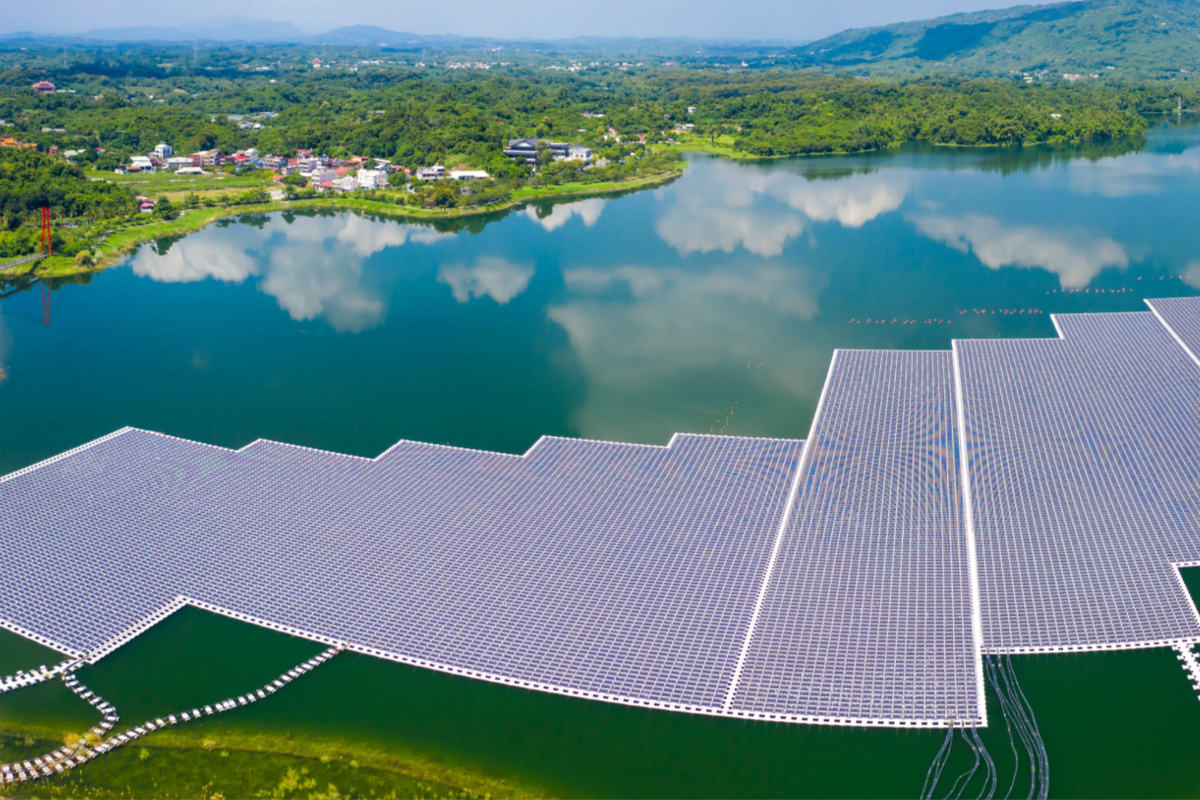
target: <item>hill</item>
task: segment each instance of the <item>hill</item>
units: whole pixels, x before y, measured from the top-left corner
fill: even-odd
[[[1200,0],[1080,0],[1072,2],[958,14],[925,21],[901,23],[883,27],[849,30],[792,51],[810,66],[878,75],[926,72],[931,69],[971,76],[1024,73],[1034,78],[1062,78],[1064,74],[1094,75],[1119,80],[1191,76],[1200,71]]]

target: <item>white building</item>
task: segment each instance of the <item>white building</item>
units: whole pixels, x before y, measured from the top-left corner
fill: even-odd
[[[355,191],[359,186],[357,179],[353,176],[348,175],[332,181],[332,187],[340,191],[349,192]]]
[[[568,150],[566,160],[582,160],[585,164],[591,161],[592,157],[592,152],[590,148],[582,145],[571,145]]]
[[[161,143],[153,148],[153,155],[160,160],[164,160],[170,158],[173,154],[173,149],[169,144]]]
[[[445,178],[446,172],[444,166],[436,164],[430,167],[422,167],[417,169],[417,178],[423,180],[439,180]]]
[[[141,171],[153,171],[154,168],[153,164],[148,156],[138,155],[130,156],[131,167],[135,168]]]
[[[387,184],[387,178],[385,173],[379,170],[359,169],[356,175],[358,186],[363,189],[372,189],[385,187]]]
[[[689,106],[687,109],[687,112],[690,116],[690,114],[694,114],[698,111],[697,107],[693,106]]]
[[[454,180],[471,180],[475,179],[486,180],[490,179],[490,175],[485,170],[450,170],[449,177]]]
[[[171,171],[177,171],[184,168],[189,168],[193,166],[193,162],[190,156],[173,157],[167,158],[167,168]]]

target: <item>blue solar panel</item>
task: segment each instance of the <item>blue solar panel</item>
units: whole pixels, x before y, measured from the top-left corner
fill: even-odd
[[[679,434],[667,448],[548,438],[520,457],[404,442],[372,461],[262,441],[235,453],[132,429],[64,458],[4,480],[0,525],[16,534],[0,539],[0,559],[11,568],[0,590],[0,619],[73,651],[94,653],[121,641],[132,626],[180,596],[201,605],[400,660],[538,688],[697,710],[719,710],[740,649],[802,442]]]
[[[1061,340],[956,341],[961,369],[967,445],[982,600],[983,644],[986,651],[1021,652],[1163,645],[1200,636],[1200,623],[1172,563],[1200,558],[1200,368],[1151,313],[1057,316]]]
[[[979,665],[972,630],[971,570],[959,488],[952,353],[837,351],[811,435],[793,507],[730,709],[779,715],[801,721],[832,721],[860,724],[945,724],[947,720],[985,724]]]
[[[1147,303],[1153,312],[1176,340],[1195,361],[1200,365],[1200,297],[1147,300]]]

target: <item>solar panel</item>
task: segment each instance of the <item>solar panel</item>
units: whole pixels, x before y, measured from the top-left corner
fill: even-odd
[[[1163,645],[1200,636],[1200,623],[1172,563],[1200,558],[1200,369],[1154,315],[1145,312],[1062,316],[1055,318],[1062,340],[955,341],[960,363],[982,603],[983,645],[987,652],[1031,652]]]
[[[1195,361],[1200,365],[1200,297],[1186,298],[1154,299],[1146,301],[1155,315],[1176,340]]]
[[[950,352],[837,351],[814,424],[792,511],[782,536],[777,559],[730,709],[780,715],[798,721],[944,725],[949,720],[985,724],[979,663],[972,633],[971,572],[959,490],[953,366]]]
[[[68,457],[4,480],[0,525],[14,534],[0,539],[0,559],[12,567],[0,591],[0,615],[10,627],[37,632],[66,650],[95,653],[122,642],[131,628],[181,596],[205,607],[402,661],[553,691],[696,710],[719,710],[744,635],[802,442],[678,434],[667,448],[546,438],[521,457],[403,442],[373,461],[262,441],[236,452],[129,429]]]

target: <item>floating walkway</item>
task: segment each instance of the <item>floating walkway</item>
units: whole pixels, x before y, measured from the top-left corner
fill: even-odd
[[[13,675],[0,677],[0,694],[44,682],[55,678],[73,669],[80,663],[79,659],[69,659],[49,668],[43,665],[36,670],[29,672],[19,670]]]
[[[295,635],[420,667],[579,698],[736,718],[853,726],[985,727],[985,655],[1188,646],[1200,641],[1200,618],[1178,572],[1200,556],[1200,298],[1151,301],[1148,313],[1055,316],[1059,339],[955,341],[951,352],[837,351],[808,441],[677,434],[665,448],[545,437],[521,457],[402,441],[374,460],[261,441],[234,451],[128,428],[0,479],[1,624],[75,658],[93,662],[187,604]]]
[[[1178,660],[1182,661],[1182,666],[1187,674],[1192,687],[1197,693],[1198,699],[1200,699],[1200,655],[1197,654],[1193,646],[1178,645],[1174,648],[1176,651]]]
[[[64,684],[81,699],[92,705],[105,716],[102,722],[92,728],[74,744],[65,746],[48,754],[34,758],[0,765],[0,781],[7,783],[21,782],[56,775],[130,743],[157,730],[229,711],[264,699],[341,652],[341,648],[333,647],[289,670],[264,686],[246,694],[150,720],[119,733],[111,733],[119,719],[114,707],[81,683],[74,675],[78,662],[62,673]]]

